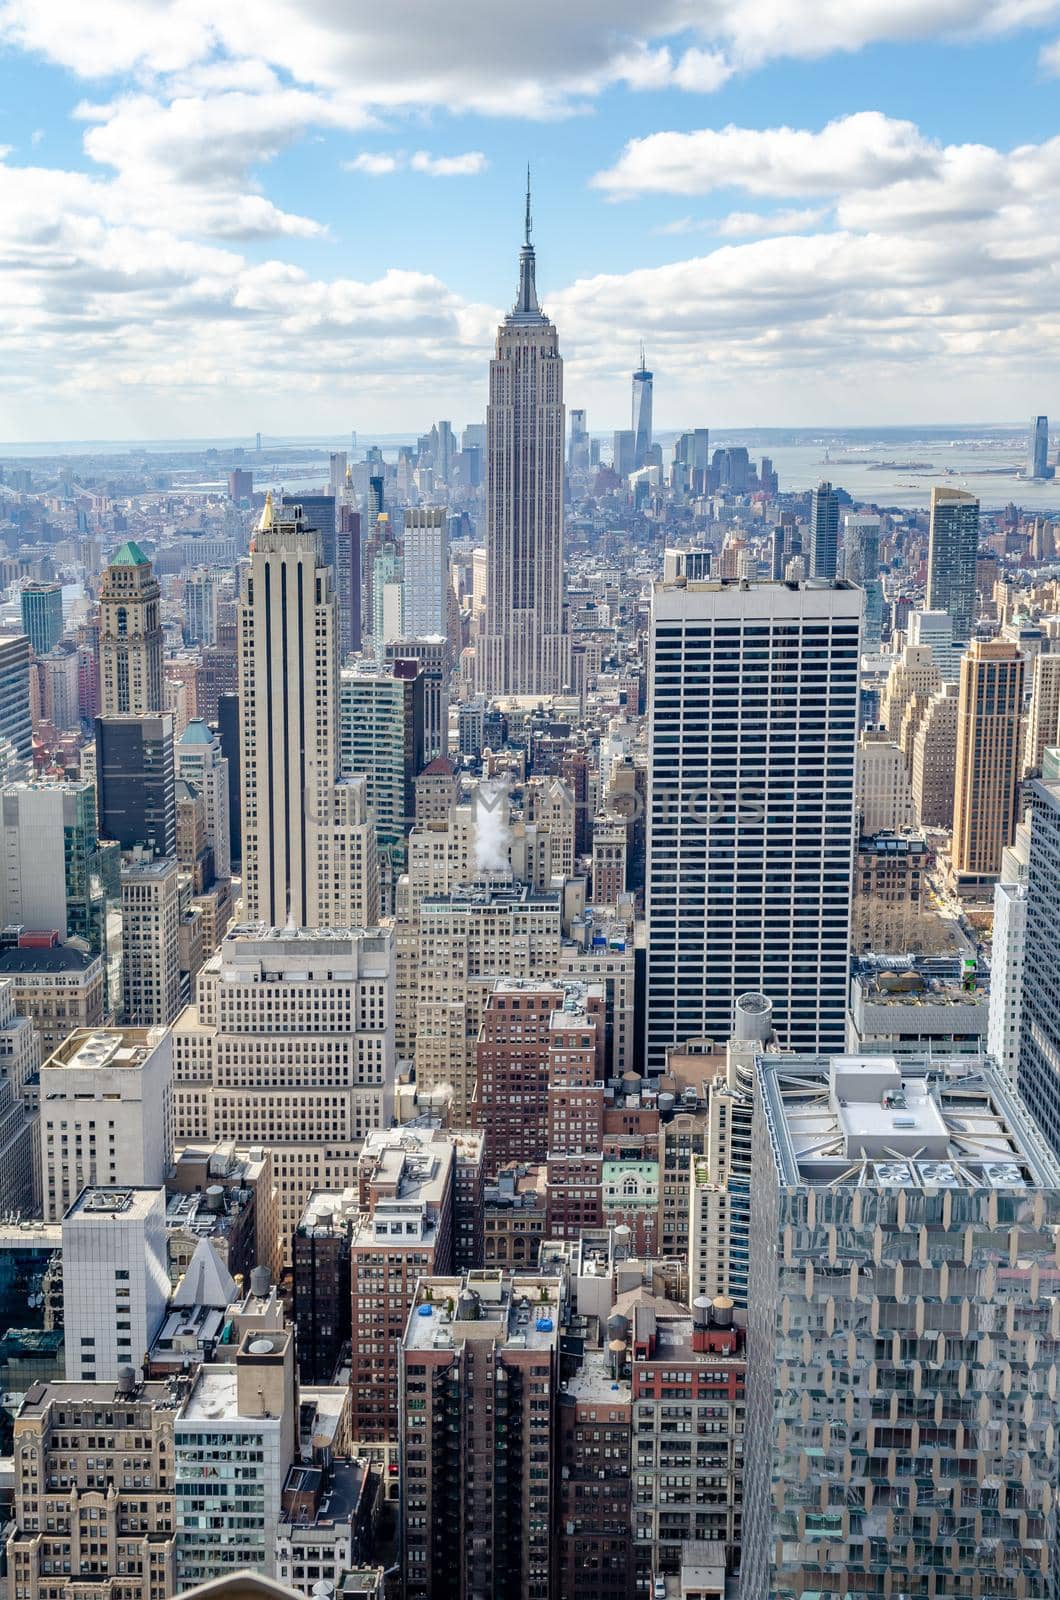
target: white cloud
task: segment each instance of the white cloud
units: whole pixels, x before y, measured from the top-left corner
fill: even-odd
[[[716,225],[716,231],[723,237],[736,237],[791,234],[805,232],[819,224],[828,213],[822,208],[783,209],[773,213],[733,212],[720,219]]]
[[[686,49],[674,69],[673,80],[677,87],[689,92],[710,93],[720,87],[732,76],[734,69],[721,52],[690,47]]]
[[[618,198],[650,192],[696,195],[731,187],[763,196],[822,195],[850,187],[873,188],[934,171],[940,152],[911,122],[892,119],[869,110],[830,122],[819,132],[791,128],[753,129],[734,126],[686,133],[660,132],[629,141],[614,168],[598,173],[591,182]]]
[[[364,174],[370,176],[384,176],[397,171],[400,164],[400,157],[391,154],[362,152],[355,157],[343,163],[345,170]]]
[[[423,150],[414,153],[409,163],[413,170],[432,176],[441,177],[475,175],[484,171],[488,165],[486,157],[482,151],[471,151],[451,157],[436,157]]]

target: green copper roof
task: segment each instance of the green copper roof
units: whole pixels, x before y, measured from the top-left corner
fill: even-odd
[[[125,541],[115,553],[112,559],[111,565],[129,565],[136,566],[149,564],[148,559],[137,544],[132,541]]]

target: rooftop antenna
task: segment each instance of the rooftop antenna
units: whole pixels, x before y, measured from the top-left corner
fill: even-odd
[[[529,246],[531,239],[532,218],[531,213],[531,179],[530,166],[528,162],[527,171],[526,202],[525,217],[524,244]]]
[[[640,341],[640,370],[645,371],[645,352],[643,340]]]

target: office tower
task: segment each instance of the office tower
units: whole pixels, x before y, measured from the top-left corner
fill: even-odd
[[[337,502],[345,489],[348,470],[348,457],[345,451],[331,452],[329,456],[329,488],[331,494]]]
[[[613,434],[612,449],[613,469],[618,477],[626,480],[635,469],[635,435],[632,430],[616,430]]]
[[[993,905],[994,913],[990,961],[990,994],[987,1039],[987,1049],[1014,1085],[1017,1080],[1022,1022],[1028,900],[1027,883],[999,881],[995,886]]]
[[[875,653],[880,649],[883,617],[883,592],[879,577],[879,555],[880,517],[858,512],[845,514],[843,521],[844,574],[847,581],[855,583],[864,589],[866,594],[863,633],[863,650],[867,653]]]
[[[349,1340],[351,1325],[350,1238],[360,1210],[354,1193],[313,1192],[293,1237],[293,1294],[299,1373],[304,1383],[331,1384],[345,1343]]]
[[[300,517],[306,528],[315,530],[319,536],[323,565],[331,569],[331,593],[335,608],[335,638],[339,662],[360,645],[353,642],[355,611],[359,624],[360,521],[352,505],[342,502],[353,495],[345,480],[346,468],[343,467],[343,483],[328,494],[284,495],[281,511],[286,521],[288,516]]]
[[[322,562],[320,537],[295,506],[286,521],[276,521],[269,497],[255,534],[239,603],[243,896],[246,920],[280,927],[289,920],[301,927],[350,927],[352,903],[366,892],[344,864],[360,856],[362,818],[357,795],[341,781],[339,762],[339,703],[334,596],[330,570]]]
[[[913,741],[912,788],[915,821],[921,827],[952,828],[957,749],[959,689],[956,683],[945,683],[929,695],[922,710]]]
[[[591,899],[595,906],[615,906],[626,889],[628,838],[628,826],[625,818],[602,814],[594,819],[592,833]]]
[[[167,1027],[180,1011],[181,995],[178,939],[181,915],[178,866],[174,858],[160,858],[132,863],[121,870],[123,1016],[126,1027],[136,1028]]]
[[[954,641],[953,619],[947,612],[923,610],[909,611],[906,621],[906,634],[908,645],[928,647],[939,670],[942,682],[956,684],[959,680],[961,658],[964,648],[963,643]]]
[[[170,713],[148,716],[100,716],[95,723],[95,770],[100,838],[117,842],[123,851],[146,849],[161,857],[173,856],[176,846],[176,812],[173,719]]]
[[[1049,433],[1048,416],[1039,415],[1032,418],[1030,423],[1026,476],[1032,479],[1048,479],[1054,475],[1049,463]]]
[[[444,1595],[464,1600],[501,1592],[515,1600],[553,1593],[552,1484],[558,1473],[554,1432],[557,1400],[562,1279],[512,1276],[496,1270],[421,1279],[401,1346],[402,1579],[407,1600],[423,1600]]]
[[[859,736],[856,760],[856,783],[855,796],[862,834],[873,834],[883,831],[895,831],[909,826],[913,819],[913,802],[908,767],[902,750],[883,728],[863,728]]]
[[[117,1590],[154,1600],[176,1593],[176,1495],[172,1451],[174,1417],[179,1402],[165,1382],[87,1384],[68,1375],[66,1381],[33,1383],[14,1417],[14,1502],[7,1546],[8,1571],[24,1600],[76,1600],[77,1595]]]
[[[140,1027],[76,1028],[42,1064],[40,1076],[40,1137],[44,1219],[59,1222],[85,1186],[99,1185],[162,1188],[169,1170],[173,1146],[172,1088],[173,1054],[170,1036]]]
[[[976,569],[979,529],[979,501],[975,496],[957,489],[936,485],[931,490],[926,609],[947,611],[953,620],[954,639],[963,642],[971,637],[976,615]]]
[[[1060,654],[1039,654],[1034,657],[1031,669],[1031,698],[1025,734],[1021,773],[1024,778],[1040,773],[1044,749],[1060,744]]]
[[[184,1009],[173,1028],[175,1140],[235,1141],[270,1148],[281,1199],[280,1227],[284,1260],[289,1260],[290,1240],[313,1190],[341,1191],[352,1183],[357,1152],[369,1129],[390,1126],[395,1075],[393,934],[377,929],[345,931],[247,927],[230,929],[218,953],[205,962],[197,978],[195,1003]]]
[[[589,463],[589,441],[585,409],[575,408],[570,411],[570,423],[568,453],[568,469],[573,472],[587,471]]]
[[[80,662],[77,646],[70,640],[62,640],[52,651],[38,659],[36,663],[40,693],[42,720],[51,724],[60,732],[80,732],[81,722],[80,692],[81,686]]]
[[[32,722],[30,708],[30,642],[24,634],[0,635],[0,753],[9,750],[11,755],[20,760],[28,760],[32,753]]]
[[[31,582],[24,587],[20,594],[21,615],[23,629],[35,654],[40,657],[53,650],[63,635],[62,587],[59,583]]]
[[[183,637],[185,644],[199,643],[210,646],[216,643],[217,629],[218,597],[216,573],[203,567],[187,575],[184,581],[183,598]]]
[[[104,574],[99,598],[100,632],[101,703],[103,716],[129,715],[142,716],[159,713],[164,709],[162,659],[163,637],[160,616],[160,588],[149,561],[137,545],[130,541],[120,546]]]
[[[560,967],[561,897],[557,892],[540,893],[510,882],[487,882],[422,899],[419,914],[419,977],[415,1037],[416,1080],[421,1093],[434,1090],[451,1094],[450,1123],[455,1126],[468,1125],[474,1082],[474,1050],[488,993],[499,975],[527,979],[555,977]]]
[[[918,696],[923,703],[941,686],[942,678],[935,658],[929,646],[907,644],[900,655],[891,663],[880,701],[880,721],[892,739],[899,742],[907,707]]]
[[[249,502],[253,495],[253,472],[247,469],[237,468],[231,470],[228,475],[228,497],[237,505],[244,501]]]
[[[173,1457],[180,1493],[177,1504],[177,1591],[248,1568],[271,1577],[275,1571],[284,1486],[299,1446],[299,1411],[293,1328],[282,1326],[282,1315],[263,1328],[246,1327],[228,1361],[204,1363],[197,1371],[189,1398],[173,1420]]]
[[[90,954],[77,946],[27,941],[0,953],[0,979],[8,983],[19,1015],[29,1020],[39,1038],[37,1054],[45,1060],[77,1029],[99,1027],[104,1015],[105,964],[102,954]]]
[[[632,376],[632,431],[634,438],[634,468],[639,469],[650,463],[653,441],[653,373],[646,369],[643,345],[641,345],[639,366]]]
[[[188,723],[175,747],[176,773],[179,778],[193,785],[202,797],[205,823],[205,836],[213,857],[213,874],[218,879],[229,878],[231,871],[231,857],[229,795],[229,763],[222,751],[221,738],[200,719],[193,719]]]
[[[405,836],[414,814],[414,780],[424,765],[426,677],[413,657],[398,656],[386,667],[364,662],[343,668],[340,677],[340,717],[339,740],[341,772],[346,776],[363,775],[367,785],[367,802],[375,821],[382,876],[389,882],[405,865]]]
[[[839,507],[838,495],[829,482],[822,481],[813,492],[811,504],[809,537],[810,541],[810,553],[809,576],[813,578],[834,579],[837,571],[838,551]]]
[[[1054,1271],[1056,1226],[1060,1218],[1060,1168],[1021,1099],[989,1059],[935,1069],[924,1059],[774,1056],[757,1059],[754,1131],[742,1589],[747,1594],[857,1593],[874,1597],[935,1592],[1050,1594],[1055,1560],[1056,1462],[1051,1440],[1059,1418],[1056,1351],[1046,1333],[1052,1305],[1038,1290],[1039,1276]],[[1019,1371],[1022,1397],[1014,1408],[1006,1374]]]
[[[405,513],[403,559],[404,586],[403,605],[403,630],[408,637],[446,636],[448,628],[448,590],[449,586],[447,512],[440,508],[411,508]]]
[[[162,1321],[170,1291],[166,1249],[166,1194],[162,1187],[99,1184],[85,1187],[62,1218],[64,1297],[64,1331],[67,1380],[118,1382],[123,1366],[137,1367],[143,1360]]]
[[[42,781],[10,783],[0,788],[0,856],[3,860],[0,881],[0,917],[4,926],[37,931],[55,930],[61,943],[72,937],[84,939],[94,953],[102,949],[103,893],[100,881],[95,790],[91,784],[80,780],[66,783]]]
[[[36,1078],[41,1058],[40,1042],[31,1021],[15,1011],[15,990],[9,979],[0,980],[0,1213],[7,1217],[39,1215],[40,1188],[36,1157],[38,1132],[35,1118],[31,1114],[36,1108]]]
[[[1060,958],[1060,926],[1056,910],[1060,899],[1060,784],[1050,777],[1032,781],[1027,788],[1031,803],[1031,821],[1026,880],[1026,901],[1017,1087],[1055,1151],[1060,1152],[1060,1082],[1057,1064],[1060,1060],[1060,1019],[1055,1000],[1055,976]]]
[[[780,1037],[813,1048],[840,1047],[843,1035],[853,844],[861,592],[843,584],[762,584],[739,587],[655,584],[651,636],[654,681],[649,716],[647,1051],[647,1071],[662,1072],[667,1048],[695,1037],[728,1037],[736,995],[752,989],[771,996]]]
[[[476,647],[477,688],[490,695],[560,693],[569,679],[569,643],[565,625],[563,545],[564,451],[563,367],[556,329],[538,306],[535,282],[535,254],[530,239],[529,187],[516,303],[498,331],[495,356],[490,366],[490,398],[487,413],[487,540],[489,572],[486,619]]]
[[[240,761],[241,757],[239,695],[223,693],[218,696],[218,733],[223,757],[227,763],[228,777],[228,808],[232,861],[241,861],[242,854]]]
[[[980,879],[998,876],[1003,849],[1012,843],[1018,815],[1017,809],[1024,660],[1013,643],[974,640],[962,661],[958,708],[957,748],[951,859],[955,874]]]
[[[406,685],[405,696],[414,699],[418,694],[417,679],[422,686],[423,706],[423,739],[422,762],[426,764],[441,756],[446,757],[449,741],[449,685],[451,673],[451,658],[449,641],[446,636],[410,637],[388,642],[385,648],[385,661],[391,671],[395,670],[391,663],[418,663],[418,672],[411,674],[407,665],[397,674]],[[413,764],[420,758],[414,749],[410,754]]]

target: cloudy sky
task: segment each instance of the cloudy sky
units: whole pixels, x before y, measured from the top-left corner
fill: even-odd
[[[662,427],[1016,421],[1060,406],[1060,0],[391,0],[0,0],[0,294],[0,441],[414,430],[447,416],[459,427],[482,416],[492,331],[513,293],[526,161],[533,163],[539,287],[567,358],[567,396],[599,430],[628,424],[628,376],[642,337],[656,375],[656,416]]]

